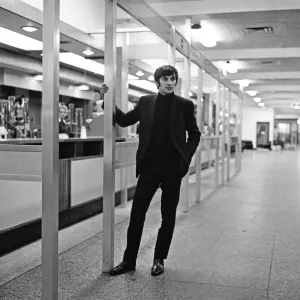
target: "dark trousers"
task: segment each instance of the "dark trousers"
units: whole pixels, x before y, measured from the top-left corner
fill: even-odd
[[[145,217],[151,201],[159,186],[162,190],[161,203],[161,210],[162,222],[159,230],[154,253],[154,258],[159,258],[166,259],[168,254],[174,230],[176,215],[176,211],[179,200],[180,193],[181,177],[179,173],[179,163],[177,160],[173,162],[156,163],[154,162],[144,164],[137,183],[135,194],[133,200],[129,225],[127,233],[127,246],[124,255],[124,260],[135,264],[140,244],[144,225]]]

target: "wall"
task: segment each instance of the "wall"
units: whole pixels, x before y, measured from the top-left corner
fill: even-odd
[[[253,147],[256,148],[256,138],[257,122],[269,122],[270,124],[269,137],[269,141],[273,143],[274,127],[274,119],[275,115],[274,113],[274,109],[270,108],[263,110],[261,108],[257,107],[250,107],[244,106],[243,109],[242,133],[242,140],[251,140],[253,143]]]

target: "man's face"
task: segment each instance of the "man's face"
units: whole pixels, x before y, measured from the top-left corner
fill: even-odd
[[[166,94],[170,94],[174,92],[175,87],[176,83],[176,79],[175,75],[171,75],[169,76],[162,76],[159,80],[159,91],[160,93],[165,95]]]

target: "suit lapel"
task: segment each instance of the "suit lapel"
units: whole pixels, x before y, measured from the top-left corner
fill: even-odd
[[[151,124],[151,128],[152,127],[152,123],[154,119],[154,117],[155,107],[157,99],[157,95],[153,95],[150,99],[149,103],[147,108]]]
[[[175,121],[176,123],[176,113],[178,110],[178,102],[179,102],[177,97],[174,93],[173,103],[172,104],[171,110],[170,121],[171,131],[172,129],[172,125]]]

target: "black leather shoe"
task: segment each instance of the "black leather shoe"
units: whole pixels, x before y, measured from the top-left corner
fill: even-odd
[[[123,261],[122,262],[111,270],[110,270],[109,274],[112,276],[115,276],[123,274],[127,272],[129,272],[135,270],[135,264],[130,263]]]
[[[163,273],[164,271],[164,263],[163,259],[154,259],[154,261],[153,265],[151,269],[151,275],[153,276],[157,276]]]

